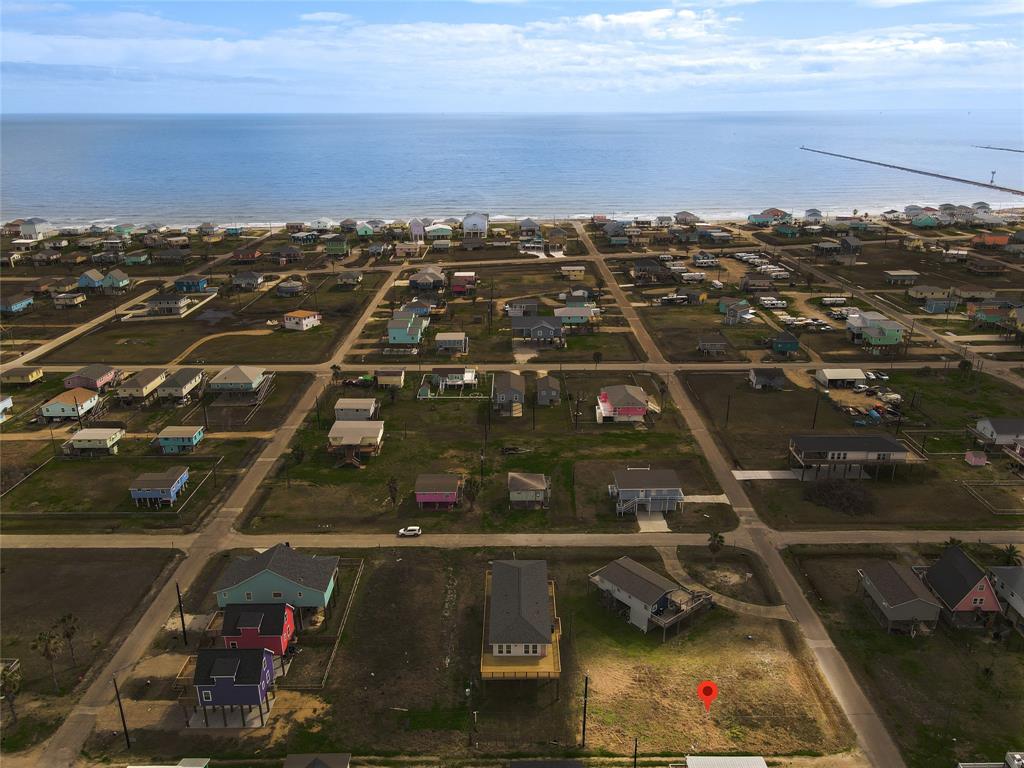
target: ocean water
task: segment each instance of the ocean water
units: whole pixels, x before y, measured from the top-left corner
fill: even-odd
[[[511,216],[665,213],[687,208],[708,218],[729,218],[772,206],[800,212],[809,207],[840,214],[920,204],[988,202],[994,205],[1024,205],[1023,197],[800,151],[802,145],[988,182],[992,170],[997,184],[1024,189],[1024,154],[975,148],[976,144],[1024,148],[1024,117],[1019,111],[961,112],[702,113],[661,115],[362,115],[4,116],[0,122],[0,206],[3,218],[39,215],[64,224],[97,221],[180,224],[200,222],[279,222],[291,219],[460,215],[473,209]]]

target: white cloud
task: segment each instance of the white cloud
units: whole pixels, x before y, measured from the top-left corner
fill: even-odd
[[[344,23],[353,20],[353,17],[349,14],[337,12],[315,12],[300,14],[300,21],[309,22]]]

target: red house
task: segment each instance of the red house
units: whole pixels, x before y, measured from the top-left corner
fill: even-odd
[[[295,632],[294,608],[286,603],[279,604],[232,604],[224,607],[221,634],[224,648],[238,648],[245,649],[260,648],[269,650],[278,656],[283,656]]]
[[[927,569],[924,579],[929,588],[940,600],[943,618],[953,627],[986,627],[995,617],[1003,612],[991,583],[983,570],[958,546],[950,546],[945,549],[937,562]]]

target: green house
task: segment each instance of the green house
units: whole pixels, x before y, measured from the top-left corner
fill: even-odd
[[[350,249],[347,239],[344,237],[339,237],[329,240],[326,244],[326,254],[334,256],[343,256],[348,255]]]
[[[866,348],[873,351],[879,351],[899,345],[902,341],[903,327],[893,321],[881,321],[875,324],[867,326],[862,330],[862,340]]]
[[[358,225],[355,230],[356,234],[361,238],[367,238],[373,236],[373,228],[369,225],[364,223]]]
[[[324,609],[330,604],[336,585],[339,561],[338,556],[317,556],[298,553],[286,543],[277,545],[254,557],[235,559],[227,567],[215,587],[217,605],[221,607],[238,604],[274,604],[287,603],[295,608]]]
[[[787,223],[783,223],[776,225],[773,229],[774,233],[780,236],[788,238],[794,238],[799,236],[800,231],[797,227]]]

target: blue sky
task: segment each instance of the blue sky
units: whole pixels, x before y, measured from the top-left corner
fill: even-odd
[[[543,2],[488,0],[457,2],[86,2],[2,1],[2,95],[4,112],[594,112],[944,108],[1024,108],[1024,2],[1017,0],[825,0],[789,3],[784,0],[655,0],[651,2]]]

